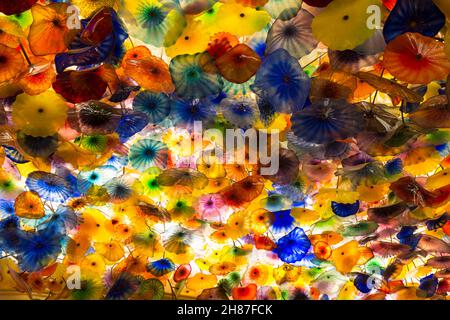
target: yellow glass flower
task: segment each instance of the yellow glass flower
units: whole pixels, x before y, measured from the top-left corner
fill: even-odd
[[[195,260],[195,263],[200,270],[205,271],[209,270],[211,264],[208,260],[199,258]]]
[[[273,276],[277,284],[282,284],[286,282],[295,282],[300,277],[302,269],[301,267],[298,267],[287,264],[284,264],[279,267],[273,270]]]
[[[37,137],[42,136],[50,136],[57,132],[57,130],[63,126],[67,117],[67,106],[64,99],[57,94],[49,91],[43,93],[35,96],[30,96],[26,94],[22,94],[18,95],[12,107],[12,119],[16,126],[25,134]]]
[[[334,249],[332,255],[332,260],[334,261],[335,265],[337,271],[343,273],[349,273],[357,263],[360,258],[361,254],[359,248],[358,241],[353,240],[340,247]]]
[[[256,32],[261,31],[271,20],[270,14],[263,10],[257,10],[253,8],[244,6],[240,4],[227,3],[219,7],[217,13],[215,21],[214,20],[209,28],[211,33],[224,32],[228,32],[234,35],[239,36],[251,35]]]
[[[210,266],[209,270],[211,274],[218,275],[222,275],[220,276],[226,275],[236,269],[236,264],[232,262],[225,261],[221,261]]]
[[[87,18],[88,17],[93,13],[99,9],[106,6],[111,7],[115,6],[116,0],[72,0],[71,3],[79,9],[82,16]]]
[[[274,217],[273,213],[262,208],[260,208],[250,213],[249,219],[250,227],[250,228],[253,232],[254,233],[259,235],[265,233],[273,222],[274,218]]]
[[[256,264],[252,266],[251,266],[247,272],[247,274],[246,274],[250,281],[254,282],[257,284],[262,286],[267,284],[270,278],[271,273],[272,269],[269,265],[261,264]]]
[[[232,239],[237,239],[242,237],[248,233],[249,232],[248,223],[248,216],[246,211],[241,211],[233,214],[228,218],[227,223],[225,227],[225,231],[228,236]]]
[[[376,5],[381,6],[380,0],[361,0],[357,1],[351,0],[336,0],[332,2],[314,18],[312,25],[313,34],[316,39],[321,41],[332,50],[340,50],[353,49],[367,40],[374,34],[376,28],[370,28],[368,23],[370,16],[367,9],[371,6]]]
[[[163,192],[163,187],[159,185],[156,178],[158,177],[161,172],[160,168],[155,167],[154,168],[150,168],[140,175],[139,180],[140,181],[142,185],[143,193],[147,196],[153,199],[159,199],[164,195]]]
[[[200,290],[210,288],[216,285],[217,280],[217,276],[213,275],[209,275],[201,273],[198,273],[188,279],[186,283],[186,287],[192,290]]]
[[[425,187],[431,189],[437,189],[445,186],[450,184],[450,168],[447,168],[429,177],[427,180]]]
[[[223,164],[221,164],[217,158],[213,157],[209,157],[208,159],[202,159],[203,161],[197,165],[197,170],[202,173],[206,175],[209,178],[221,178],[225,177],[227,173]]]
[[[355,286],[352,281],[348,281],[341,289],[339,292],[338,296],[338,300],[354,300],[358,292],[357,288]]]
[[[204,28],[201,22],[195,21],[191,21],[180,36],[174,44],[166,49],[166,54],[170,57],[174,57],[178,55],[187,54],[193,54],[205,51],[208,45],[210,36],[211,34],[206,30]]]
[[[291,213],[291,215],[295,218],[296,222],[303,226],[307,226],[310,225],[316,221],[320,218],[320,214],[317,212],[313,210],[308,209],[299,207],[295,208],[292,208]]]
[[[11,290],[15,288],[17,284],[14,280],[13,276],[11,276],[11,273],[9,269],[11,269],[16,272],[20,272],[19,268],[13,260],[9,258],[5,258],[0,260],[0,289],[4,289]]]
[[[110,241],[112,242],[102,243],[95,243],[94,246],[95,250],[101,255],[108,260],[113,262],[117,261],[123,257],[125,252],[123,247],[121,243],[117,241]]]
[[[424,147],[422,148],[416,148],[409,151],[406,156],[403,162],[405,171],[409,172],[410,174],[417,175],[425,175],[432,171],[437,167],[441,160],[439,153],[432,147]]]
[[[90,254],[88,255],[82,260],[81,265],[82,270],[93,274],[102,274],[105,270],[105,263],[104,259],[100,254],[94,253],[95,254]]]
[[[100,210],[88,208],[84,212],[82,216],[83,217],[83,221],[80,225],[78,233],[80,235],[85,235],[94,241],[102,242],[106,242],[110,240],[113,232],[113,228],[106,217]]]
[[[360,195],[360,199],[361,201],[372,202],[379,201],[386,197],[387,193],[389,189],[389,184],[382,183],[380,184],[370,185],[366,185],[362,184],[358,186],[356,190]]]
[[[323,188],[321,189],[320,189],[316,197],[316,199],[333,201],[341,203],[353,203],[358,200],[359,196],[358,192],[349,191],[334,189],[336,188]]]

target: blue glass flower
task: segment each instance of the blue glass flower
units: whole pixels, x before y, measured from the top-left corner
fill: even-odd
[[[15,229],[19,228],[20,224],[19,218],[18,217],[14,215],[15,216],[9,216],[1,220],[0,221],[0,235],[2,234],[9,229]]]
[[[416,228],[414,227],[402,227],[402,228],[398,234],[397,235],[398,240],[399,238],[399,243],[410,246],[412,250],[415,250],[421,238],[421,234],[414,234],[414,232]]]
[[[398,0],[394,8],[391,12],[384,26],[383,33],[386,42],[390,42],[398,36],[405,33],[410,32],[420,33],[425,36],[434,36],[444,27],[446,19],[444,15],[433,2],[432,0]]]
[[[395,158],[393,159],[388,161],[384,166],[387,174],[391,176],[393,175],[400,174],[403,170],[403,163],[401,159],[399,158]]]
[[[173,99],[171,105],[171,110],[172,108],[171,116],[175,125],[182,127],[190,128],[193,127],[195,121],[201,121],[204,125],[210,122],[215,118],[216,114],[215,107],[212,102],[208,99],[195,99],[191,100]]]
[[[426,221],[426,225],[428,230],[436,230],[443,227],[450,219],[450,215],[446,212],[439,217],[438,218]]]
[[[167,258],[162,259],[151,262],[147,265],[147,271],[148,271],[155,276],[159,277],[168,273],[175,270],[175,265],[171,260]]]
[[[312,33],[311,24],[314,16],[306,10],[302,9],[297,12],[296,16],[288,20],[284,21],[281,19],[277,19],[272,25],[268,33],[266,44],[266,54],[269,54],[279,48],[282,48],[288,51],[294,58],[299,59],[308,54],[317,47],[318,42],[314,37]]]
[[[0,216],[6,216],[14,214],[15,211],[14,206],[14,201],[12,200],[8,200],[0,199]]]
[[[55,57],[55,65],[58,73],[62,72],[69,67],[76,66],[83,68],[91,68],[99,65],[103,63],[117,63],[124,53],[123,43],[128,38],[128,34],[122,21],[113,8],[105,9],[103,10],[108,10],[111,16],[113,29],[111,33],[104,38],[99,44],[84,43],[80,36],[81,32],[75,40],[71,42],[68,52],[57,54]],[[84,29],[87,27],[91,19],[84,19],[80,21]]]
[[[141,112],[136,111],[134,112],[126,113],[121,116],[118,126],[116,130],[122,143],[127,141],[128,139],[136,134],[145,128],[149,122],[146,114]]]
[[[438,287],[439,281],[437,277],[433,274],[431,274],[427,276],[420,279],[420,283],[416,295],[417,293],[417,297],[428,298],[432,297],[435,293]]]
[[[139,170],[143,171],[151,167],[155,166],[164,169],[166,166],[168,158],[168,150],[165,144],[155,140],[149,139],[141,139],[132,145],[130,148],[128,157],[132,167]]]
[[[402,240],[407,238],[413,235],[417,228],[416,226],[405,226],[400,229],[400,230],[396,235],[399,240]]]
[[[11,146],[5,145],[2,146],[2,147],[7,158],[12,161],[12,162],[21,164],[29,162],[29,160],[25,159],[25,157],[15,148]]]
[[[260,119],[265,125],[269,125],[276,115],[276,109],[268,100],[264,98],[258,97],[257,102],[258,107],[259,111]]]
[[[349,104],[342,100],[319,99],[310,106],[294,114],[292,118],[292,130],[297,137],[307,142],[311,143],[324,144],[352,137],[364,129],[363,115],[354,106]]]
[[[289,184],[274,184],[274,186],[277,192],[278,192],[282,195],[288,198],[292,201],[294,202],[303,200],[305,196],[302,190],[297,186]]]
[[[279,258],[284,262],[289,263],[293,263],[301,261],[305,256],[311,246],[311,242],[303,230],[303,229],[297,227],[290,232],[290,233],[283,237],[279,239],[277,243],[277,247],[275,250]]]
[[[112,155],[108,160],[106,163],[106,165],[115,167],[116,169],[120,169],[128,163],[128,158],[125,156]]]
[[[254,123],[259,115],[258,108],[255,101],[251,99],[247,98],[235,99],[231,99],[227,98],[222,100],[220,104],[220,109],[225,119],[235,126],[239,128],[247,129]]]
[[[251,88],[257,95],[268,100],[271,105],[279,112],[289,113],[294,112],[303,108],[308,96],[311,84],[310,79],[302,69],[298,61],[293,57],[284,49],[277,49],[266,57],[256,75],[255,81]]]
[[[165,119],[170,113],[171,107],[170,102],[170,98],[166,94],[162,93],[155,93],[148,91],[143,91],[136,96],[133,101],[133,110],[138,111],[145,113],[148,117],[150,123],[159,123]]]
[[[18,217],[14,215],[11,215],[1,220],[0,221],[0,246],[1,250],[6,252],[10,254],[15,254],[18,250],[22,240],[26,233],[20,229],[20,222]]]
[[[57,175],[50,173],[42,171],[34,171],[29,174],[26,180],[26,184],[30,190],[37,192],[41,198],[49,201],[58,202],[63,202],[67,199],[72,196],[72,190],[69,184],[62,178]]]
[[[77,181],[77,177],[72,174],[67,168],[63,167],[61,168],[57,168],[55,173],[59,176],[63,178],[70,187],[72,191],[71,196],[72,198],[77,197],[81,195],[80,192],[77,187],[78,182]]]
[[[61,234],[65,234],[66,230],[69,231],[74,229],[78,227],[82,222],[82,218],[81,214],[74,211],[71,207],[63,205],[59,205],[55,213],[52,214],[48,222],[44,224],[45,228],[52,229],[56,232]]]
[[[106,294],[105,299],[108,300],[125,300],[130,298],[130,296],[134,294],[139,287],[139,283],[138,279],[134,276],[127,272],[121,272],[115,280],[115,281],[110,288]]]
[[[266,45],[267,33],[266,29],[251,36],[245,43],[255,52],[259,55],[262,61],[264,61],[265,57]]]
[[[357,289],[361,292],[365,294],[370,292],[374,286],[373,287],[374,283],[370,282],[373,281],[370,276],[370,275],[362,273],[358,273],[354,280],[354,284]]]
[[[131,196],[133,192],[132,185],[134,181],[126,176],[123,175],[118,177],[114,178],[109,181],[104,185],[107,190],[110,197],[112,201],[120,202],[127,200]]]
[[[272,229],[275,233],[289,231],[294,225],[294,223],[295,219],[291,216],[290,211],[290,209],[286,210],[283,210],[272,213],[274,214],[274,219],[273,223],[271,227]]]
[[[344,203],[340,203],[333,201],[331,202],[331,206],[333,213],[340,217],[347,217],[353,215],[354,215],[358,212],[360,207],[360,203],[358,199],[356,202],[349,204]]]
[[[399,109],[405,113],[412,113],[418,110],[421,105],[421,103],[415,102],[405,102]],[[421,86],[411,89],[415,92],[424,97],[428,89],[428,86],[426,85],[421,85]],[[446,93],[441,93],[444,94]]]
[[[53,232],[52,227],[34,232],[29,232],[23,233],[18,244],[17,253],[16,257],[21,270],[30,272],[37,271],[47,266],[51,263],[55,261],[58,256],[61,252],[61,234]]]
[[[87,193],[89,189],[92,185],[102,185],[114,177],[117,172],[117,168],[113,166],[109,165],[105,165],[94,169],[90,171],[80,171],[77,178],[77,186],[78,190],[82,193]]]
[[[178,55],[171,60],[169,68],[174,83],[176,87],[176,94],[180,97],[186,99],[207,98],[205,97],[216,96],[222,91],[223,85],[223,81],[220,75],[214,71],[213,63],[210,56],[204,53],[200,53],[193,55]]]

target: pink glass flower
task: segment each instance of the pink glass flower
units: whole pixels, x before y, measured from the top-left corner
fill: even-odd
[[[218,221],[220,221],[220,216],[224,208],[225,204],[222,198],[219,194],[207,194],[201,196],[198,200],[197,206],[197,210],[201,215],[203,219]]]

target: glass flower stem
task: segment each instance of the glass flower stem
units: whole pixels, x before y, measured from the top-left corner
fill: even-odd
[[[324,53],[320,55],[313,59],[313,60],[309,62],[304,66],[302,66],[303,69],[307,67],[316,61],[319,60],[327,54],[328,53]]]
[[[172,294],[173,299],[176,300],[177,300],[177,297],[172,285],[170,280],[168,278],[167,282],[168,281]]]
[[[128,39],[130,42],[133,48],[135,48],[135,45],[131,37],[128,37]]]
[[[21,51],[29,66],[33,65],[32,64],[24,47],[22,43],[20,43],[20,45]]]
[[[376,90],[374,96],[373,100],[372,101],[373,105],[375,102],[378,94],[378,90]],[[380,73],[380,78],[383,78],[384,73],[385,69],[383,67],[381,74]]]

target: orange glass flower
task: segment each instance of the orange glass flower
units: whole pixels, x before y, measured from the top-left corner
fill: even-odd
[[[399,80],[415,84],[427,84],[432,81],[445,79],[450,71],[450,63],[444,51],[444,44],[432,38],[424,36],[418,33],[406,33],[396,38],[387,45],[384,56],[384,64],[387,70],[395,77]]]
[[[0,44],[0,83],[2,83],[13,79],[19,74],[25,70],[25,64],[23,58],[20,52],[16,50]]]
[[[54,69],[51,65],[47,64],[39,68],[34,72],[27,73],[25,76],[20,79],[18,83],[22,90],[29,95],[37,95],[44,92],[52,86],[52,84],[56,79],[56,74]]]
[[[174,281],[177,282],[177,283],[187,279],[189,276],[191,272],[192,268],[189,264],[183,264],[185,265],[180,265],[176,270],[173,276]]]
[[[220,32],[211,36],[208,46],[207,50],[211,57],[216,58],[220,57],[237,45],[238,45],[239,41],[237,37],[229,33],[225,32]]]
[[[53,3],[46,6],[38,5],[32,7],[33,22],[30,28],[28,38],[31,51],[36,55],[44,55],[60,53],[65,51],[78,32],[79,30],[69,24],[69,4],[65,3]]]
[[[322,260],[326,260],[331,257],[332,251],[331,247],[325,242],[321,241],[318,241],[314,246],[314,253],[317,258]]]
[[[153,92],[172,93],[175,89],[169,70],[168,66],[162,59],[152,56],[139,60],[131,59],[126,62],[125,73],[142,87]]]
[[[237,287],[232,289],[232,296],[234,300],[254,300],[256,297],[257,289],[257,285],[255,284],[248,284],[247,286],[241,287]]]
[[[128,50],[127,51],[122,60],[122,66],[124,69],[127,65],[127,62],[131,60],[142,60],[151,57],[152,55],[151,50],[144,46],[137,46],[133,48]]]
[[[255,53],[251,48],[244,44],[239,44],[225,53],[216,60],[216,65],[221,75],[228,81],[239,84],[248,81],[251,77],[255,75],[261,64],[261,60],[258,54]]]
[[[45,213],[44,212],[44,207],[42,202],[39,196],[36,192],[32,191],[25,191],[18,195],[15,201],[14,207],[15,209],[15,213],[18,217],[30,219],[38,219],[43,217]]]

